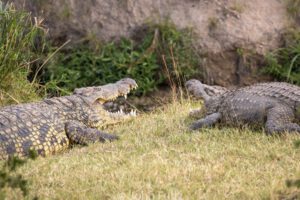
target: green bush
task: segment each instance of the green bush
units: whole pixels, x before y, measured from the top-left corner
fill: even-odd
[[[272,76],[281,81],[285,81],[300,85],[300,31],[298,30],[291,30],[286,34],[285,39],[286,39],[284,47],[277,50],[271,53],[270,53],[266,56],[267,66],[264,71],[268,74],[272,75]]]
[[[44,77],[46,82],[51,80],[57,82],[59,87],[63,88],[66,91],[70,91],[75,88],[94,85],[100,85],[116,81],[125,77],[135,77],[141,88],[139,91],[143,91],[147,92],[151,90],[156,83],[154,80],[156,75],[154,72],[157,70],[158,66],[155,62],[156,60],[155,55],[150,53],[145,55],[138,49],[134,49],[132,41],[124,39],[123,38],[117,46],[115,43],[109,43],[99,50],[93,50],[86,46],[82,46],[78,48],[74,48],[61,52],[56,55],[56,60],[47,67]]]
[[[28,77],[31,72],[32,61],[37,59],[37,58],[42,48],[43,40],[42,42],[43,31],[37,24],[33,24],[31,18],[30,14],[22,11],[16,11],[12,4],[3,4],[0,0],[0,74],[0,105],[23,102],[39,98],[38,97],[35,84],[29,82]]]
[[[116,81],[125,77],[130,77],[136,80],[139,86],[136,95],[143,95],[156,89],[161,84],[168,83],[167,79],[174,78],[179,79],[191,76],[195,74],[196,68],[199,64],[198,57],[191,47],[192,41],[190,31],[179,31],[171,24],[149,26],[141,41],[135,41],[123,38],[117,42],[111,42],[103,45],[98,48],[92,48],[87,45],[82,45],[63,50],[56,54],[54,59],[46,68],[42,77],[43,82],[55,82],[58,86],[62,88],[63,93],[67,93],[75,88],[93,85],[100,85]]]

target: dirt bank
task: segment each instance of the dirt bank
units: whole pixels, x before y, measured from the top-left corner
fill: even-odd
[[[260,1],[260,0],[245,1],[237,0],[185,0],[126,0],[122,1],[116,0],[87,0],[83,1],[71,0],[52,0],[44,1],[38,0],[34,1],[30,0],[14,0],[18,7],[24,7],[32,12],[36,16],[44,17],[52,38],[59,41],[63,41],[70,39],[75,42],[83,38],[96,38],[100,40],[109,40],[116,39],[122,36],[132,37],[140,27],[149,22],[161,22],[168,19],[174,23],[180,28],[190,27],[194,30],[196,37],[195,46],[199,49],[199,53],[203,56],[202,66],[206,74],[206,82],[222,85],[242,85],[263,80],[268,78],[259,74],[259,70],[263,65],[262,59],[264,54],[271,49],[281,46],[282,34],[291,23],[292,19],[288,17],[285,1],[271,0]]]

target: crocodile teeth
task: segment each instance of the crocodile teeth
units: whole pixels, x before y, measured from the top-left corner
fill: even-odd
[[[117,111],[118,116],[119,115],[122,115],[123,113],[122,114],[121,110]]]
[[[129,115],[134,116],[136,116],[136,110],[131,110],[129,114]]]
[[[125,93],[124,98],[127,99],[127,94],[126,95]]]
[[[133,91],[134,90],[138,88],[137,87],[139,86],[136,85],[132,86]]]

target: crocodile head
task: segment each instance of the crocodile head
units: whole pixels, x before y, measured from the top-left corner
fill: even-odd
[[[130,119],[136,116],[136,111],[132,111],[129,113],[125,113],[121,110],[117,112],[111,112],[107,110],[104,105],[107,102],[113,101],[122,96],[126,98],[130,91],[138,87],[137,83],[133,79],[125,78],[113,83],[101,86],[94,87],[90,87],[75,89],[73,95],[78,95],[87,103],[88,107],[83,110],[84,114],[86,117],[86,123],[91,127],[101,127],[120,122],[125,120]]]
[[[185,85],[188,92],[192,94],[194,96],[199,99],[203,99],[204,101],[204,105],[201,109],[193,110],[190,113],[191,116],[203,117],[205,115],[214,113],[217,109],[217,107],[219,103],[219,99],[218,97],[228,91],[228,89],[224,87],[218,86],[212,86],[204,84],[198,80],[194,79],[190,79],[192,80],[187,81]]]
[[[212,86],[204,84],[198,80],[194,79],[190,79],[192,80],[187,81],[185,85],[187,89],[187,91],[197,98],[203,99],[206,102],[212,98],[220,95],[228,91],[228,89],[220,86]]]

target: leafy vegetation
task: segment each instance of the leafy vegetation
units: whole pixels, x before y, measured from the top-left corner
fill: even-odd
[[[146,92],[150,91],[154,86],[156,84],[154,76],[158,66],[155,62],[156,59],[154,54],[148,54],[143,56],[141,51],[134,50],[132,41],[123,38],[117,46],[115,43],[108,43],[100,50],[92,50],[89,48],[84,46],[70,49],[66,51],[58,53],[56,56],[56,60],[47,67],[44,77],[45,82],[52,81],[56,81],[58,86],[64,89],[65,92],[71,91],[76,88],[94,85],[101,85],[116,81],[127,76],[134,77],[139,83],[140,87]],[[138,60],[142,55],[143,57],[140,61]],[[158,77],[158,83],[160,80]]]
[[[284,43],[283,47],[278,49],[271,53],[267,54],[266,58],[267,66],[264,71],[277,79],[281,81],[285,81],[300,85],[300,30],[297,24],[293,26],[294,27],[289,28],[286,32],[284,36]],[[295,24],[300,18],[300,0],[286,0],[287,10],[291,17],[295,18]]]
[[[17,194],[18,189],[20,190],[22,195],[20,196],[26,196],[28,193],[28,181],[20,174],[16,173],[16,170],[27,162],[27,160],[16,158],[18,157],[10,157],[7,161],[3,163],[2,167],[0,170],[0,199],[6,199],[8,195],[7,193],[8,189],[9,189],[13,190],[10,192],[16,192]],[[34,151],[30,151],[29,154],[29,158],[33,160],[37,158],[37,153]]]
[[[0,44],[0,104],[3,105],[14,103],[18,103],[35,100],[50,93],[52,95],[62,95],[67,94],[75,88],[94,85],[100,85],[116,81],[125,77],[130,77],[136,79],[140,87],[136,92],[137,95],[143,95],[154,90],[159,86],[163,84],[176,85],[197,74],[200,59],[193,49],[192,30],[178,30],[170,23],[155,25],[149,25],[146,31],[141,39],[137,41],[123,38],[118,41],[111,42],[103,44],[97,42],[94,46],[83,44],[62,49],[58,48],[50,55],[51,59],[44,59],[49,54],[55,50],[45,39],[44,30],[37,18],[33,24],[30,14],[22,11],[16,11],[12,4],[1,4],[0,17],[0,29],[1,33]],[[47,93],[42,94],[40,89],[45,89]]]
[[[139,84],[139,88],[136,92],[137,95],[145,94],[156,89],[160,84],[165,83],[171,84],[170,81],[174,79],[178,81],[182,79],[189,78],[196,73],[196,68],[199,64],[199,59],[192,47],[191,31],[186,30],[182,31],[177,30],[172,24],[164,24],[160,25],[150,26],[141,41],[136,42],[132,40],[123,38],[120,41],[112,42],[92,48],[82,45],[81,46],[61,51],[55,55],[55,59],[48,65],[42,77],[44,82],[53,81],[66,92],[73,90],[74,88],[95,85],[99,85],[113,82],[125,77],[130,77],[136,80]]]
[[[299,17],[300,15],[300,0],[287,0],[287,10],[289,14],[293,17]]]
[[[300,179],[295,179],[293,180],[289,179],[285,181],[287,182],[286,183],[287,187],[295,187],[300,188]],[[300,140],[296,140],[295,142],[294,140],[294,144],[295,148],[299,149],[300,147]]]
[[[12,4],[4,4],[0,2],[0,75],[0,104],[18,103],[36,99],[38,98],[36,84],[28,82],[28,77],[31,72],[32,64],[39,59],[40,54],[43,50],[44,36],[44,30],[39,25],[37,20],[34,24],[31,19],[30,14],[22,11],[16,11]]]
[[[292,29],[287,32],[285,36],[285,43],[284,47],[280,48],[266,56],[267,66],[265,69],[265,72],[273,76],[279,80],[285,81],[300,85],[300,30],[294,29]]]

